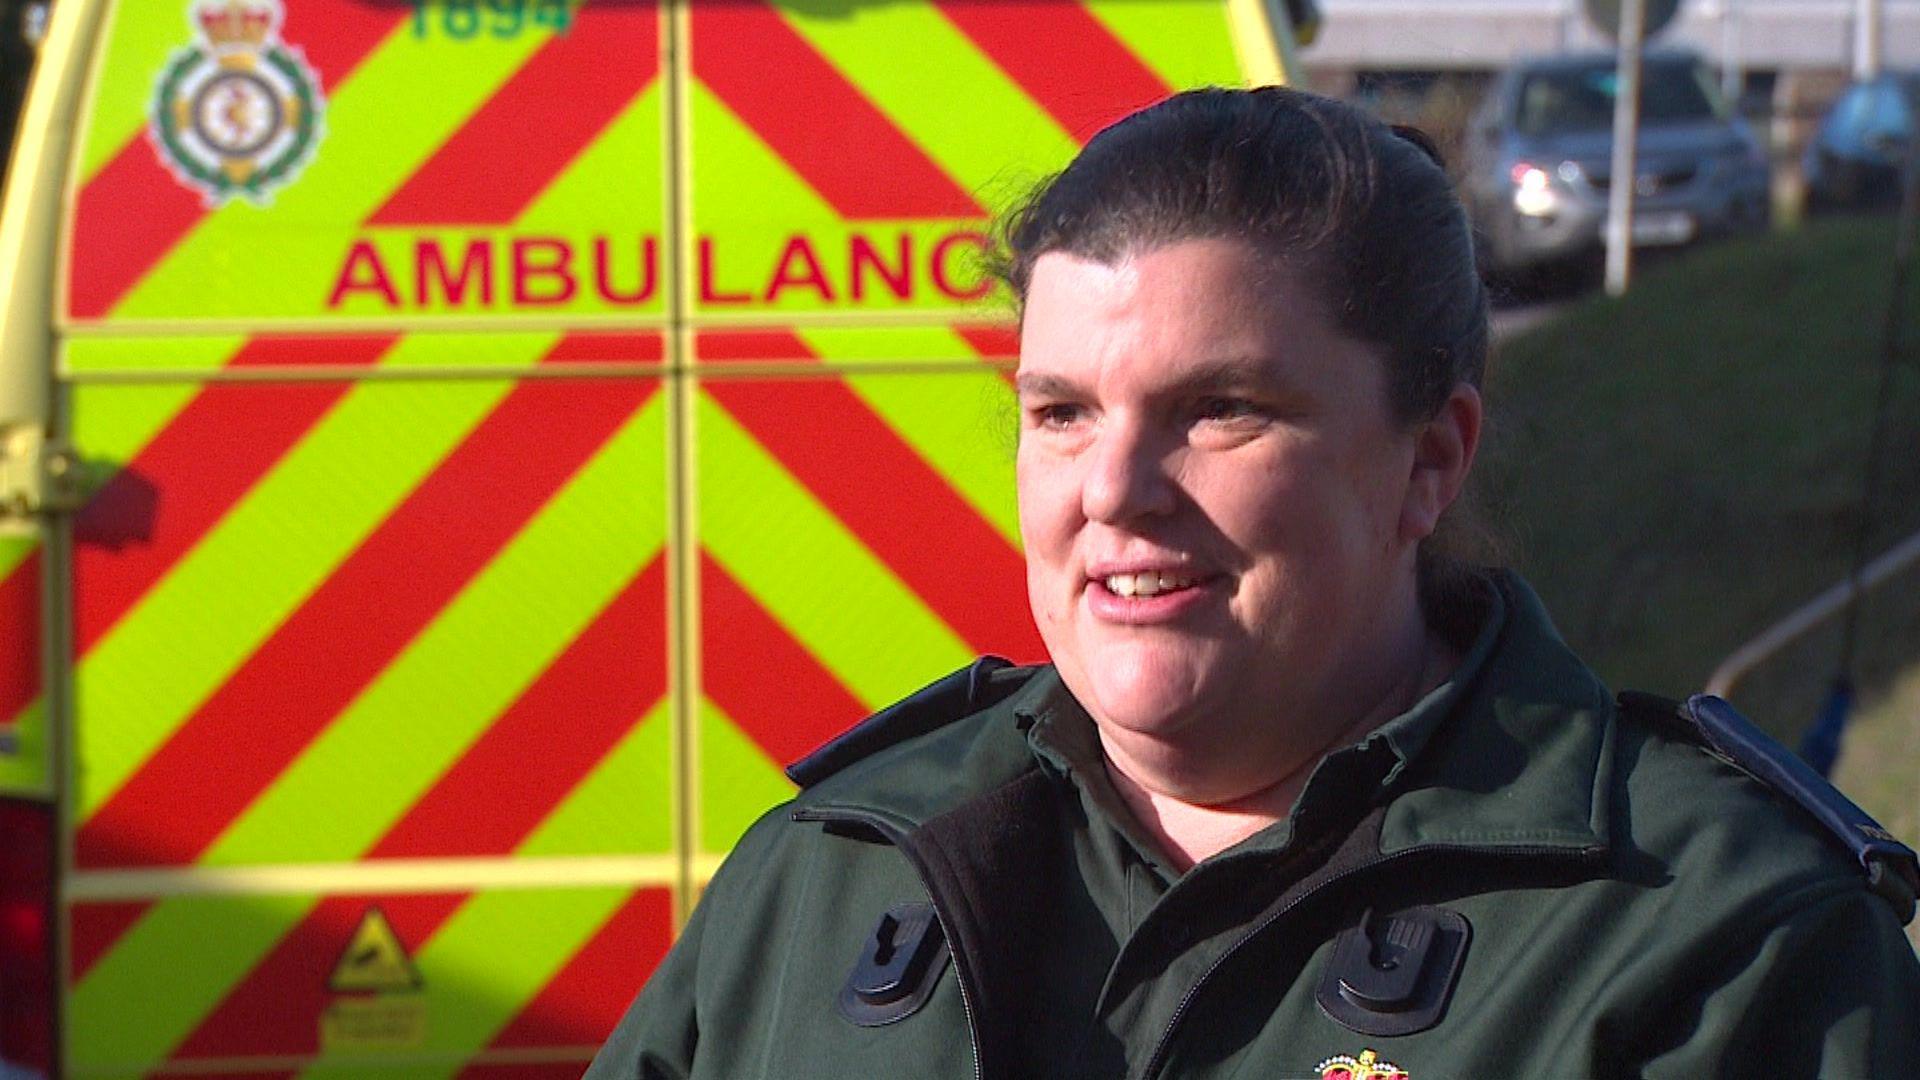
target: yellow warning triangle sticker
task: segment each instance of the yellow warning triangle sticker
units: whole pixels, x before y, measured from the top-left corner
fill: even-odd
[[[388,920],[378,907],[368,907],[329,978],[328,987],[335,992],[380,991],[417,989],[423,981]]]

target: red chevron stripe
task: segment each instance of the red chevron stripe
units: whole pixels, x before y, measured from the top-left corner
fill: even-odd
[[[968,325],[955,327],[955,332],[966,341],[981,357],[989,359],[1017,359],[1019,354],[1019,332],[1017,328],[1001,326]]]
[[[504,225],[516,220],[653,80],[658,70],[658,11],[653,2],[585,5],[567,33],[553,36],[368,219],[368,225]]]
[[[664,337],[659,331],[632,333],[602,332],[572,332],[557,343],[547,358],[547,362],[588,363],[603,363],[611,365],[658,364],[664,359]]]
[[[656,556],[435,784],[433,788],[370,850],[365,858],[507,855],[541,823],[666,692],[665,572],[663,559]]]
[[[310,741],[408,644],[653,392],[649,382],[555,383],[533,380],[519,385],[170,739],[81,827],[76,842],[76,864],[83,867],[178,865],[193,861]]]
[[[70,985],[77,985],[92,968],[145,913],[152,906],[146,901],[90,902],[74,903],[68,907]]]
[[[76,653],[83,656],[306,435],[354,385],[348,381],[302,384],[215,384],[207,386],[97,494],[75,520]],[[384,337],[263,337],[248,341],[225,366],[244,369],[323,364],[368,368],[387,352],[398,338]]]
[[[783,766],[801,758],[860,719],[870,711],[785,630],[711,555],[701,552],[702,647],[706,665],[701,677],[705,694],[773,760]]]
[[[672,940],[671,893],[665,888],[638,889],[570,960],[529,1004],[490,1042],[489,1049],[599,1045],[610,1035],[635,993],[665,955]],[[469,1069],[461,1077],[490,1075]]]
[[[1019,353],[1019,332],[1017,328],[1003,327],[968,326],[956,328],[956,332],[984,359],[998,361],[1017,360]],[[1014,367],[1002,363],[995,365],[994,369],[1009,386],[1016,386]]]
[[[1025,659],[1040,659],[1045,653],[1030,617],[1024,591],[1025,571],[1022,556],[970,508],[949,483],[836,378],[796,378],[780,380],[713,381],[705,388],[912,589],[975,650]],[[796,336],[780,342],[762,333],[749,340],[733,335],[702,335],[697,345],[702,358],[732,356],[744,347],[774,347],[784,357],[810,357],[812,351]]]
[[[378,906],[412,957],[469,898],[469,893],[436,894],[380,896],[338,896],[323,898],[229,994],[218,1010],[172,1052],[174,1058],[306,1055],[318,1052],[319,1019],[333,995],[325,983],[369,906]]]
[[[40,639],[41,558],[37,548],[0,580],[0,628],[4,628],[8,639],[0,654],[0,725],[10,724],[39,696],[42,678]]]
[[[131,140],[79,193],[72,229],[70,250],[69,311],[74,319],[103,317],[204,218],[207,208],[201,195],[179,182],[158,160],[143,136]]]
[[[983,208],[762,0],[691,4],[694,74],[842,216],[851,219],[985,217]]]
[[[140,131],[80,190],[73,221],[70,247],[69,312],[77,320],[107,315],[205,216],[207,208],[200,194],[175,178],[161,162],[146,130]],[[304,52],[326,91],[338,86],[407,15],[407,5],[374,5],[355,0],[314,0],[289,7],[281,39]]]
[[[737,362],[798,361],[805,362],[817,359],[815,352],[792,332],[784,330],[726,330],[700,332],[696,339],[696,353],[699,361],[720,363]]]
[[[408,17],[410,5],[367,4],[364,0],[306,0],[287,6],[280,39],[300,52],[320,76],[323,88],[330,94],[352,75],[361,63]]]
[[[1063,128],[1080,143],[1114,121],[1171,94],[1173,89],[1105,28],[1080,3],[1057,0],[937,0],[940,10]]]
[[[657,556],[606,606],[566,650],[366,854],[364,859],[508,855],[536,829],[666,691],[664,564]],[[290,1032],[314,1030],[329,997],[314,980],[288,977],[311,952],[312,939],[332,940],[338,913],[324,904],[279,942],[201,1023],[176,1055],[282,1053]],[[417,911],[414,929],[421,941],[431,936],[459,907],[453,902]]]

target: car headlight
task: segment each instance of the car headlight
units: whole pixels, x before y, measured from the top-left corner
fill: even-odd
[[[1513,202],[1516,210],[1523,215],[1542,216],[1552,213],[1556,207],[1558,199],[1552,188],[1552,178],[1544,168],[1531,162],[1519,161],[1514,163],[1510,171],[1510,179],[1514,185]]]

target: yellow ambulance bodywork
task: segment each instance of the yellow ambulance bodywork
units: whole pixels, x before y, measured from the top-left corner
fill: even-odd
[[[58,0],[20,129],[0,234],[0,794],[51,801],[59,811],[60,1070],[66,1076],[576,1076],[741,830],[791,789],[779,768],[863,714],[986,651],[1034,660],[1011,496],[1013,332],[982,268],[988,218],[1114,117],[1187,85],[1283,81],[1292,53],[1283,0]]]

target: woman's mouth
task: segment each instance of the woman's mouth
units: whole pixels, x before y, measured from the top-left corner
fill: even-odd
[[[1200,580],[1197,575],[1176,572],[1147,571],[1134,573],[1112,574],[1100,579],[1100,583],[1110,592],[1124,598],[1140,597],[1147,598],[1194,587]]]
[[[1106,574],[1090,579],[1085,596],[1092,615],[1103,621],[1132,625],[1162,624],[1180,620],[1207,603],[1209,597],[1217,595],[1217,590],[1208,587],[1219,578],[1190,571],[1176,570],[1146,570]]]

